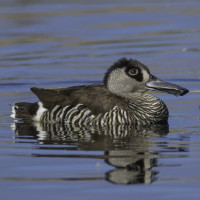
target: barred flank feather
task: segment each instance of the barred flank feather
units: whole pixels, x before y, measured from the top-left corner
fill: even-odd
[[[85,122],[88,117],[92,115],[90,111],[84,105],[80,104],[79,103],[76,107],[68,106],[62,107],[58,105],[54,106],[51,110],[47,111],[44,112],[42,116],[40,121],[45,122],[59,122],[68,124],[69,123],[79,124],[80,125]]]
[[[76,126],[87,125],[103,126],[106,125],[125,124],[132,123],[130,122],[132,121],[128,120],[126,111],[124,111],[120,109],[116,106],[108,112],[99,115],[95,117],[87,107],[82,104],[79,104],[74,107],[70,106],[68,106],[62,107],[57,105],[50,110],[44,112],[40,120],[40,121],[45,122],[59,122],[67,124],[72,124]]]

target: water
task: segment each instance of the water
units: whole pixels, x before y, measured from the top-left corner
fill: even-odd
[[[123,199],[200,199],[199,189],[200,181],[199,169],[200,165],[200,92],[199,88],[200,82],[200,53],[200,22],[199,1],[169,1],[144,0],[140,1],[86,1],[40,1],[0,0],[0,17],[0,63],[0,96],[0,190],[2,199],[42,199]],[[155,95],[165,101],[170,111],[169,124],[169,129],[137,130],[127,127],[122,132],[128,131],[134,133],[130,136],[115,138],[101,134],[102,130],[97,131],[97,134],[93,134],[89,131],[81,130],[70,130],[66,131],[58,130],[48,127],[48,131],[41,131],[32,126],[20,123],[14,124],[10,116],[12,102],[25,101],[35,102],[37,98],[29,92],[29,87],[65,87],[74,85],[100,83],[107,68],[116,60],[124,56],[135,58],[149,66],[152,73],[160,78],[188,88],[191,92],[183,97],[176,97],[171,95],[155,93]],[[13,125],[18,126],[18,131],[12,132]]]

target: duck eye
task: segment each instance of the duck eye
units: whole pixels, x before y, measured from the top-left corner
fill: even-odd
[[[127,72],[131,75],[137,75],[138,73],[138,69],[134,68],[131,69]]]

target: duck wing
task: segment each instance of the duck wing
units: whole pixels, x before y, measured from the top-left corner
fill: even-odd
[[[50,109],[55,106],[59,105],[63,107],[68,105],[75,106],[78,104],[82,104],[88,107],[89,110],[91,110],[92,114],[96,115],[107,112],[115,106],[124,107],[123,103],[122,98],[117,96],[112,93],[103,85],[99,84],[94,84],[96,85],[91,85],[75,86],[67,88],[48,89],[44,88],[38,88],[34,87],[30,89],[39,99],[43,104],[44,108]]]

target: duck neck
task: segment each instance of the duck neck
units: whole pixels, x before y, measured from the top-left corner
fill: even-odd
[[[145,121],[145,122],[149,121],[149,123],[154,122],[152,123],[157,123],[163,121],[167,121],[168,117],[168,111],[167,107],[163,101],[158,98],[145,93],[132,93],[125,96],[127,103],[127,104],[130,109],[130,111],[135,118],[139,118],[141,121]]]

